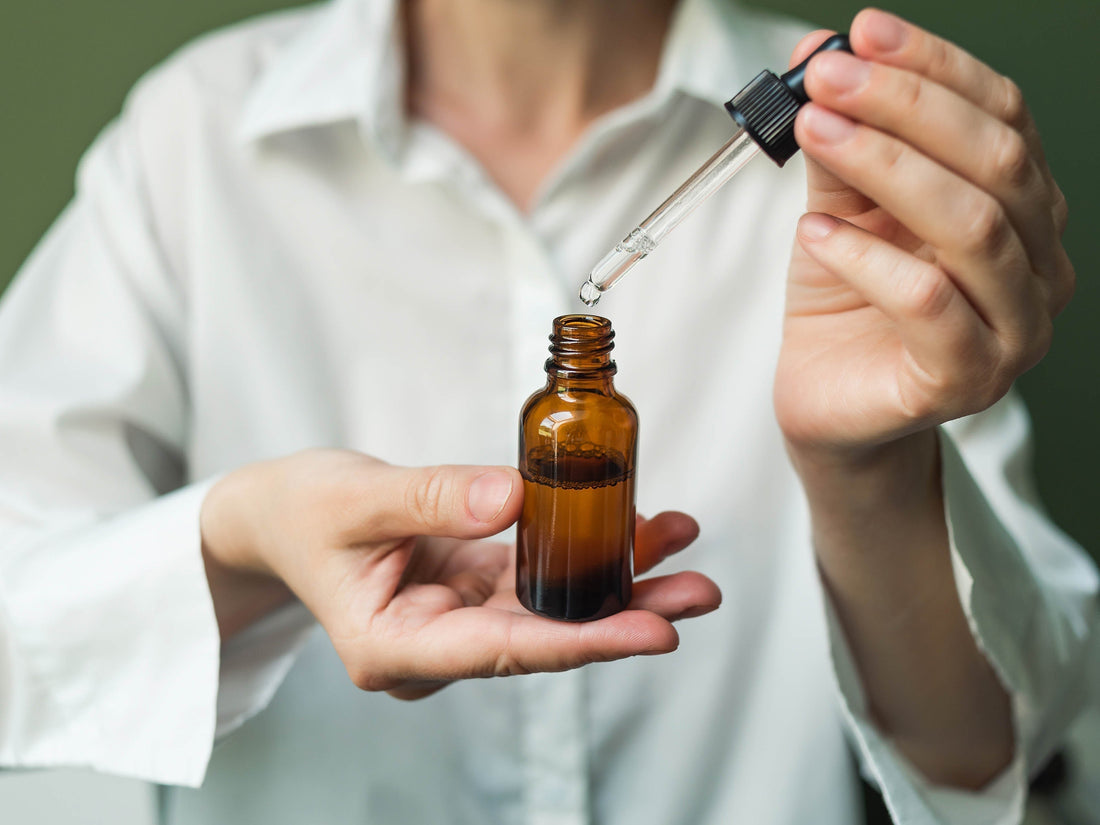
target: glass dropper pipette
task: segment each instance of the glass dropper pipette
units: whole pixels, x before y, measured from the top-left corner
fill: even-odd
[[[724,105],[740,128],[732,138],[667,199],[595,265],[580,291],[580,299],[589,306],[594,306],[603,294],[617,283],[628,270],[654,250],[659,243],[697,207],[717,191],[762,150],[781,166],[799,150],[794,135],[794,120],[799,110],[808,100],[803,85],[806,66],[814,55],[824,51],[837,50],[851,51],[847,35],[839,34],[829,38],[806,60],[780,77],[766,70]]]

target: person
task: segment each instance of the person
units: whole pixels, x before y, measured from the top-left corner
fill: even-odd
[[[1018,822],[1027,786],[1095,685],[1097,571],[1044,516],[1027,479],[1028,421],[1011,383],[1043,356],[1075,278],[1060,239],[1068,214],[1017,86],[957,47],[886,12],[866,9],[851,24],[853,53],[815,56],[796,133],[804,153],[782,170],[759,160],[690,218],[604,304],[618,332],[619,384],[642,418],[639,508],[681,507],[639,521],[635,562],[641,578],[630,610],[590,624],[561,624],[523,613],[513,594],[512,546],[499,534],[515,521],[523,499],[513,453],[521,399],[539,386],[550,319],[573,308],[586,269],[731,134],[722,102],[762,68],[803,59],[827,34],[720,0],[338,1],[250,21],[199,41],[145,78],[81,164],[77,196],[26,264],[0,308],[0,642],[0,762],[9,766],[83,765],[161,783],[162,822],[850,823],[858,810],[845,732],[899,823]]]

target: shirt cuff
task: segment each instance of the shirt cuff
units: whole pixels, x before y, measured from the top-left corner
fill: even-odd
[[[266,707],[302,649],[317,626],[311,613],[297,600],[254,623],[223,644],[221,654],[220,683],[217,704],[216,739],[223,738]]]
[[[870,719],[865,696],[850,650],[827,593],[825,603],[831,657],[842,702],[842,714],[856,750],[863,776],[880,790],[893,821],[900,825],[1015,825],[1021,821],[1026,797],[1026,772],[1022,751],[1018,748],[1011,764],[995,779],[978,793],[932,785],[908,761]]]
[[[220,640],[202,558],[198,516],[211,481],[194,484],[116,517],[101,521],[5,535],[0,565],[0,670],[7,671],[0,685],[0,763],[13,767],[83,766],[160,783],[197,787],[203,780],[214,739]]]
[[[980,791],[972,792],[930,784],[871,721],[866,700],[850,649],[827,593],[825,599],[830,650],[845,717],[864,775],[878,787],[897,825],[1014,825],[1022,820],[1027,792],[1027,744],[1035,741],[1040,723],[1025,688],[1029,673],[1027,658],[1019,643],[1026,638],[1040,599],[1037,584],[1016,544],[989,505],[950,437],[941,429],[939,441],[950,551],[960,599],[975,641],[1011,696],[1016,752],[1010,766]]]

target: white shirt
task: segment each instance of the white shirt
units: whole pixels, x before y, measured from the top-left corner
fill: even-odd
[[[1027,477],[1028,421],[1016,398],[944,429],[943,474],[960,594],[978,640],[1011,691],[1022,750],[1009,770],[980,795],[930,788],[865,717],[858,681],[815,574],[804,495],[786,460],[770,403],[792,229],[805,201],[803,166],[758,160],[674,233],[600,305],[617,329],[618,388],[633,398],[641,418],[639,510],[684,509],[699,518],[703,536],[668,569],[697,568],[720,583],[726,602],[715,614],[683,624],[677,653],[593,666],[575,672],[459,684],[412,704],[355,690],[325,637],[298,606],[256,624],[221,649],[199,551],[198,511],[211,479],[242,464],[312,446],[347,446],[400,464],[513,463],[520,402],[540,385],[551,318],[580,308],[574,296],[586,270],[732,133],[721,103],[763,67],[781,68],[803,28],[727,4],[688,0],[678,12],[652,93],[597,122],[544,184],[529,214],[519,214],[463,149],[429,126],[404,118],[400,49],[391,2],[342,1],[253,20],[195,43],[144,79],[81,164],[77,197],[26,264],[0,311],[0,765],[80,765],[201,790],[166,790],[161,811],[167,823],[393,823],[849,825],[858,815],[845,728],[900,823],[1018,821],[1026,770],[1048,753],[1089,689],[1086,648],[1095,644],[1097,574],[1089,562],[1041,513]]]

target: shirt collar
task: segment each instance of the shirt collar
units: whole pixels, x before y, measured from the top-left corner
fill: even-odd
[[[238,133],[245,142],[281,133],[358,119],[373,125],[382,110],[402,111],[403,63],[397,15],[397,0],[331,0],[317,10],[312,20],[274,55],[258,77],[245,101]]]
[[[330,0],[304,30],[289,41],[262,72],[245,102],[238,132],[243,140],[252,141],[280,133],[358,119],[367,134],[392,156],[397,154],[406,132],[404,108],[404,55],[398,15],[399,0]],[[653,94],[663,98],[679,91],[720,106],[773,58],[762,16],[728,0],[680,0],[664,50]]]

